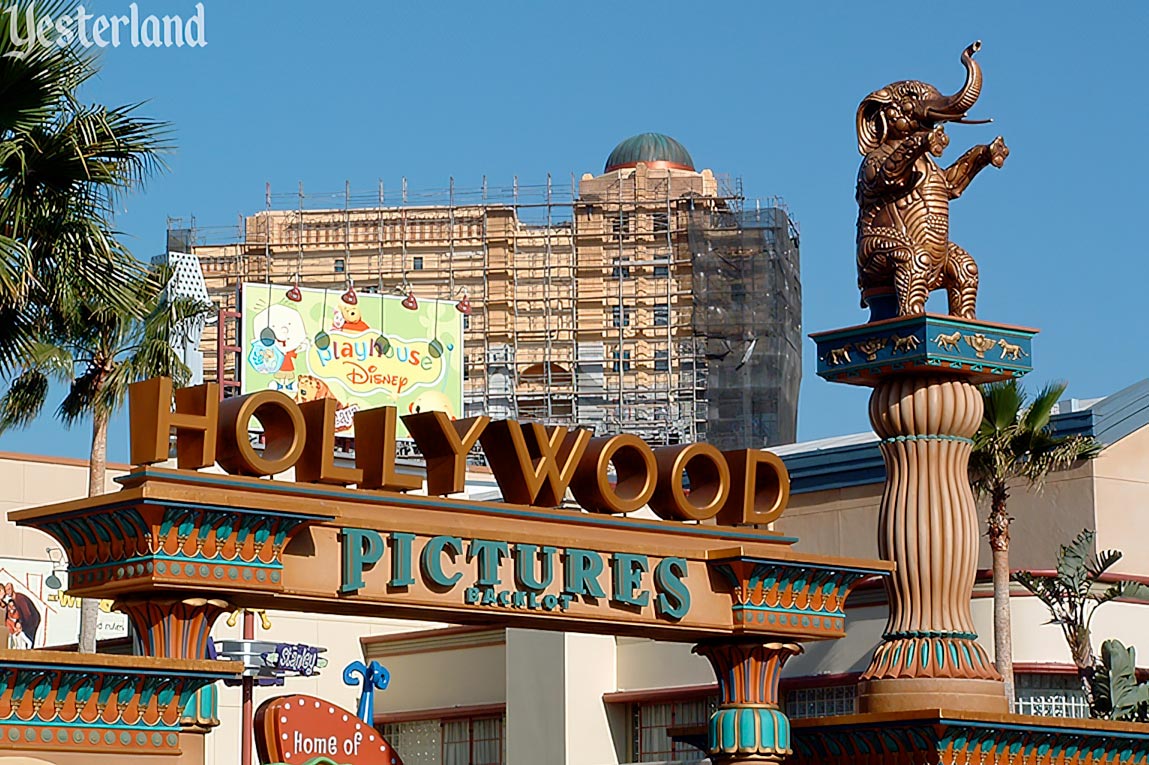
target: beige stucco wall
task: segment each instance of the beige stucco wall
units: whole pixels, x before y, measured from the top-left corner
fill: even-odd
[[[1095,462],[1095,491],[1097,500],[1098,530],[1097,544],[1100,549],[1116,548],[1123,550],[1124,558],[1115,568],[1123,572],[1149,574],[1149,503],[1149,426],[1133,433],[1106,449]]]
[[[692,644],[658,642],[643,638],[619,637],[617,641],[617,690],[627,691],[703,685],[715,682],[714,675],[707,660],[691,653]]]
[[[33,529],[19,527],[7,520],[7,513],[14,510],[76,499],[87,495],[88,467],[86,462],[62,458],[34,457],[0,452],[0,556],[44,561],[48,560],[45,547],[59,548],[59,544],[49,536]],[[123,466],[117,466],[107,472],[106,490],[110,492],[120,489],[113,479],[124,472]]]
[[[1015,569],[1051,569],[1055,565],[1057,550],[1085,528],[1097,529],[1099,545],[1130,548],[1127,555],[1134,552],[1133,540],[1149,538],[1149,513],[1130,513],[1133,506],[1149,507],[1149,428],[1110,447],[1097,460],[1052,474],[1042,490],[1033,490],[1018,480],[1011,484],[1008,510],[1015,519],[1011,527],[1010,565]],[[877,541],[878,508],[883,491],[878,483],[792,495],[789,506],[774,528],[782,533],[799,537],[795,549],[823,554],[867,558],[878,558]],[[1122,571],[1149,573],[1149,548],[1124,562]],[[991,568],[989,545],[983,541],[979,548],[979,569]],[[988,508],[983,500],[977,509],[983,538]]]

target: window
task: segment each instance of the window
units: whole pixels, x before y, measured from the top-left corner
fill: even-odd
[[[747,293],[745,283],[740,280],[731,283],[731,301],[736,304],[741,304],[745,303]]]
[[[669,267],[665,265],[655,265],[653,271],[653,276],[657,278],[669,276]]]
[[[619,354],[618,350],[616,350],[611,354],[614,360],[613,365],[613,371],[617,373],[621,371],[630,371],[632,367],[631,358],[631,353],[628,349],[622,353],[622,363],[620,369]]]
[[[445,765],[500,765],[504,762],[503,747],[503,718],[470,718],[442,722],[443,755],[441,762]]]
[[[850,714],[856,712],[856,690],[854,685],[841,685],[799,689],[792,690],[785,695],[784,711],[787,716],[794,719]]]
[[[463,314],[463,329],[467,331],[470,327],[471,320],[471,316],[467,314]]]
[[[634,704],[632,712],[632,725],[631,758],[633,762],[700,762],[706,757],[702,751],[686,743],[673,741],[667,733],[667,727],[698,727],[707,725],[711,714],[717,706],[717,696],[713,696],[690,701],[649,703]]]
[[[346,269],[345,258],[336,258],[334,261],[334,273],[344,273]]]
[[[406,765],[436,765],[440,762],[442,748],[441,737],[441,724],[439,720],[426,720],[402,723],[389,723],[378,726],[380,733],[401,757]]]
[[[492,717],[427,720],[380,725],[379,731],[402,757],[405,765],[502,765],[505,761],[505,722],[503,716]]]
[[[621,266],[615,265],[612,269],[612,278],[621,278],[630,276],[630,266]]]
[[[669,305],[664,303],[655,304],[653,312],[655,326],[669,326]]]
[[[424,266],[424,260],[422,256],[413,256],[413,270],[423,270]]]
[[[1016,705],[1018,714],[1042,716],[1076,718],[1089,718],[1088,702],[1078,676],[1071,674],[1046,674],[1016,674]]]
[[[660,350],[655,350],[654,355],[654,371],[669,371],[669,352],[665,349]]]
[[[652,228],[654,233],[665,233],[669,231],[669,214],[666,210],[652,213]]]
[[[613,232],[616,236],[630,232],[630,213],[626,211],[621,211],[618,216],[612,219],[612,228]]]
[[[629,310],[623,306],[616,305],[612,307],[613,326],[617,327],[624,326],[629,326]]]

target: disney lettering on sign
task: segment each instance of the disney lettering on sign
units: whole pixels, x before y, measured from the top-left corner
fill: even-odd
[[[241,345],[247,350],[239,375],[242,393],[272,390],[284,393],[300,404],[326,399],[335,402],[335,430],[342,438],[355,436],[355,412],[381,406],[393,406],[405,414],[436,409],[453,419],[462,415],[463,336],[462,315],[451,301],[423,300],[413,307],[404,307],[398,297],[357,293],[351,290],[339,296],[330,290],[248,283],[241,285]],[[408,436],[402,421],[397,423],[399,438]]]

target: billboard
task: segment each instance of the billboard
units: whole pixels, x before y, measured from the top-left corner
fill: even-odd
[[[455,302],[386,295],[244,282],[241,286],[243,360],[240,381],[243,394],[271,388],[285,393],[300,403],[328,397],[337,401],[336,433],[352,437],[355,410],[385,406],[397,406],[400,415],[432,410],[444,411],[450,418],[462,417],[463,317]],[[397,437],[409,437],[400,421]]]
[[[0,558],[0,610],[4,618],[4,632],[0,634],[0,648],[26,649],[73,644],[77,642],[80,622],[80,599],[64,594],[67,587],[67,573],[48,561],[38,561],[10,558]],[[111,610],[112,600],[101,600],[96,639],[101,640],[128,636],[127,616]]]

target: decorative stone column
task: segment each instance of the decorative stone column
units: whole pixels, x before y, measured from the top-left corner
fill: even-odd
[[[728,640],[717,640],[696,645],[693,652],[708,658],[718,679],[721,703],[709,720],[709,752],[711,761],[717,765],[733,765],[780,762],[791,753],[790,722],[780,708],[778,690],[782,667],[790,657],[803,651],[799,645],[791,643],[732,642]]]
[[[984,411],[978,384],[1019,377],[1029,371],[1032,330],[957,318],[926,315],[883,320],[815,335],[819,351],[819,375],[832,381],[872,386],[869,414],[884,459],[886,479],[879,515],[878,547],[881,558],[896,564],[896,570],[885,582],[890,612],[883,640],[861,678],[858,690],[860,712],[889,712],[933,708],[999,712],[1009,711],[1002,681],[985,649],[979,644],[970,609],[980,541],[976,508],[968,476],[969,456]]]
[[[986,697],[967,700],[979,707],[1004,711],[1001,679],[984,648],[978,643],[970,606],[978,555],[979,531],[974,498],[968,478],[968,461],[984,407],[979,389],[957,376],[893,376],[876,385],[870,399],[870,421],[879,438],[887,475],[879,516],[878,545],[881,558],[895,562],[898,568],[886,581],[890,611],[886,631],[859,688],[862,708],[869,711],[929,707],[938,694]]]
[[[116,600],[113,607],[126,614],[133,627],[135,655],[185,659],[209,659],[210,633],[217,618],[231,609],[229,604],[223,600],[192,597],[181,599],[157,598],[135,598],[128,600]]]

